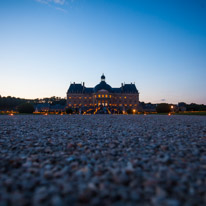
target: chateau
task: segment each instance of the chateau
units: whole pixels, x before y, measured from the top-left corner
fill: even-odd
[[[113,88],[108,84],[106,83],[104,73],[101,77],[101,82],[93,88],[89,88],[85,86],[85,83],[81,84],[74,83],[70,84],[70,86],[67,92],[67,107],[78,110],[81,112],[89,113],[89,111],[94,111],[90,113],[94,113],[107,113],[123,113],[129,110],[130,108],[133,112],[137,112],[139,107],[139,93],[134,83],[128,84],[124,84],[122,83],[120,88]]]

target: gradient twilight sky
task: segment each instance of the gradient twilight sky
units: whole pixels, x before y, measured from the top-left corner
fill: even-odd
[[[181,101],[188,103],[206,103],[206,0],[201,0],[0,0],[0,96],[12,96],[24,98],[38,98],[54,96],[64,97],[71,82],[85,82],[86,86],[93,87],[100,82],[100,76],[104,73],[108,84],[114,87],[120,87],[122,82],[128,83],[135,82],[136,86],[140,93],[140,101],[156,103],[164,100],[169,103],[177,103]]]

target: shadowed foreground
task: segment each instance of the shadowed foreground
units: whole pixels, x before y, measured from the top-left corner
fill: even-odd
[[[206,117],[196,116],[170,116],[104,115],[84,116],[80,115],[46,116],[24,115],[26,116],[0,116],[0,205],[52,205],[56,206],[69,205],[157,205],[179,206],[184,205],[206,205]]]

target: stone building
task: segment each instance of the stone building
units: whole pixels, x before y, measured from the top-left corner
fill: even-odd
[[[106,83],[104,73],[101,77],[101,82],[94,87],[95,88],[90,88],[86,87],[84,83],[82,84],[72,83],[69,88],[67,92],[67,108],[75,108],[81,111],[88,112],[94,110],[95,114],[98,110],[102,110],[109,113],[114,113],[125,112],[129,110],[130,108],[133,112],[137,112],[139,107],[139,93],[134,83],[128,84],[121,84],[121,88],[113,88],[108,84]]]

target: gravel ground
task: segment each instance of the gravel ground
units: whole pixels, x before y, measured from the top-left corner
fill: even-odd
[[[0,115],[0,206],[15,205],[51,205],[55,206],[68,205],[160,205],[176,206],[206,205],[206,117],[202,116],[130,115],[55,115],[42,116],[32,115],[20,115],[12,116]]]

